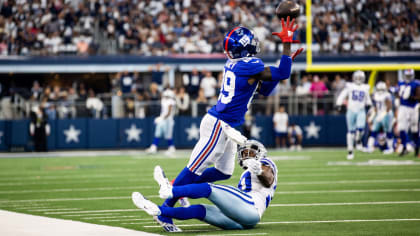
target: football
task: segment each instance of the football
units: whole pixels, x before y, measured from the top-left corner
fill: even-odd
[[[295,2],[296,1],[289,0],[285,0],[281,2],[280,3],[276,9],[276,14],[279,19],[284,18],[286,21],[287,16],[290,16],[290,20],[299,16],[300,12],[300,5]]]

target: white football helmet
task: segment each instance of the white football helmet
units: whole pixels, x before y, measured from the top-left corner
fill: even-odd
[[[353,82],[355,82],[357,84],[363,84],[365,80],[365,73],[363,71],[357,70],[359,71],[355,71],[352,76]]]
[[[405,81],[408,82],[412,81],[413,80],[414,80],[415,73],[413,69],[405,69],[403,72],[403,76]]]
[[[266,157],[267,153],[267,151],[263,144],[255,140],[247,140],[244,145],[241,145],[238,149],[237,156],[239,164],[243,169],[247,169],[247,167],[243,165],[243,161],[247,159],[253,158],[257,160],[259,160],[262,158]]]
[[[385,92],[387,89],[386,83],[382,81],[379,81],[376,85],[376,91],[381,92]]]

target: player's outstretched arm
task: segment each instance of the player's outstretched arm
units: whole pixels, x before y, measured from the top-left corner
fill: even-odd
[[[283,54],[281,58],[279,67],[270,66],[265,68],[262,72],[252,77],[252,79],[255,79],[263,81],[260,88],[259,93],[268,96],[280,80],[289,79],[291,72],[292,60],[303,51],[303,48],[298,49],[297,51],[291,54],[291,43],[295,42],[293,39],[293,33],[297,30],[297,25],[295,25],[295,18],[290,23],[290,19],[288,16],[286,24],[284,23],[284,19],[282,19],[282,32],[273,32],[272,34],[278,37],[282,40],[283,44]],[[253,83],[255,81],[249,81]]]

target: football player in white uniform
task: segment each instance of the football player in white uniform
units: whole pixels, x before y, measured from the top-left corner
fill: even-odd
[[[154,174],[155,180],[159,183],[160,187],[159,196],[164,199],[169,198],[187,197],[192,198],[206,198],[211,201],[214,205],[203,204],[193,205],[189,207],[180,207],[176,208],[163,205],[159,206],[143,197],[142,193],[134,192],[132,195],[133,202],[138,208],[143,209],[147,213],[155,217],[160,215],[181,220],[196,219],[200,220],[223,229],[247,229],[252,228],[258,223],[273,197],[276,189],[277,181],[277,168],[274,162],[266,157],[266,150],[262,144],[254,140],[249,140],[243,145],[239,147],[237,154],[239,163],[245,170],[242,174],[237,187],[207,183],[194,184],[190,184],[182,186],[171,186],[160,167],[156,165]]]
[[[346,115],[347,125],[347,144],[348,152],[347,159],[352,160],[354,157],[353,149],[354,147],[354,142],[356,142],[358,150],[363,150],[363,147],[361,143],[361,140],[366,123],[366,116],[365,107],[371,105],[372,103],[369,93],[369,85],[364,84],[365,78],[365,73],[362,71],[355,71],[352,76],[353,82],[347,83],[345,88],[339,95],[337,99],[336,104],[339,108],[343,105],[346,98],[347,98],[347,111]]]
[[[394,115],[392,108],[392,98],[391,94],[387,91],[387,87],[385,82],[381,81],[377,83],[375,92],[373,95],[374,110],[372,116],[374,116],[371,128],[370,136],[368,140],[367,151],[372,152],[374,151],[375,141],[377,137],[379,131],[382,130],[386,135],[386,144],[387,148],[384,152],[384,154],[389,154],[393,153],[393,132],[392,128]]]
[[[168,149],[166,152],[167,155],[172,155],[175,151],[175,147],[173,141],[173,136],[174,118],[176,102],[175,97],[175,93],[171,89],[167,88],[162,94],[161,105],[161,111],[160,116],[156,117],[154,121],[155,125],[155,130],[154,139],[152,145],[145,151],[150,154],[153,154],[157,152],[157,147],[161,138],[166,138],[168,145]]]

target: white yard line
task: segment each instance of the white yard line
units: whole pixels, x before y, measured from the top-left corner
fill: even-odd
[[[333,220],[313,221],[293,221],[273,222],[262,222],[258,224],[301,224],[320,223],[346,223],[365,222],[392,222],[411,221],[420,221],[420,219],[359,219],[355,220]]]
[[[110,200],[127,199],[131,199],[131,197],[129,196],[119,196],[115,197],[97,197],[77,198],[66,198],[46,199],[36,199],[16,200],[0,200],[0,204],[6,203],[23,202],[51,202],[70,201],[78,201],[97,200]]]
[[[29,210],[27,211],[36,212],[46,212],[61,211],[76,210],[80,210],[80,208],[51,208],[47,209],[37,209]]]
[[[257,224],[300,224],[319,223],[348,223],[369,222],[392,222],[413,221],[420,221],[420,219],[365,219],[367,220],[362,219],[359,219],[355,220],[334,220],[314,221],[291,221],[271,222],[261,222]],[[177,224],[177,226],[182,227],[192,227],[205,226],[209,226],[209,224]],[[142,227],[147,228],[158,228],[162,226],[158,225],[160,226],[152,225],[147,225]]]
[[[57,212],[50,212],[45,214],[48,215],[58,215],[69,214],[76,213],[80,214],[85,213],[101,213],[118,212],[129,212],[142,211],[138,209],[112,209],[110,210],[97,210],[79,211],[75,211]]]
[[[267,235],[267,233],[236,233],[232,234],[205,234],[195,235],[198,236],[239,236],[254,235]]]
[[[105,222],[115,222],[130,221],[147,221],[147,223],[152,223],[154,222],[153,219],[143,219],[135,218],[133,219],[112,219],[100,220],[98,221]]]
[[[157,223],[155,221],[151,221],[149,222],[137,222],[123,223],[120,224],[124,225],[141,225],[146,224]]]
[[[84,217],[81,219],[108,219],[123,218],[135,218],[139,216],[107,216],[103,217],[99,216],[97,217]],[[150,220],[149,218],[148,220]]]
[[[75,214],[61,215],[64,217],[72,217],[87,216],[101,216],[120,215],[120,213],[101,213],[95,214],[95,213],[93,214]]]
[[[72,188],[52,189],[32,190],[10,190],[0,191],[0,194],[19,194],[34,193],[55,192],[73,192],[78,191],[82,192],[87,191],[104,191],[125,190],[130,189],[134,190],[141,189],[145,189],[158,188],[157,184],[156,186],[136,186],[116,187],[111,187],[81,188]]]
[[[382,179],[378,179],[376,180],[349,180],[329,181],[309,181],[289,182],[278,182],[277,186],[286,185],[313,185],[332,184],[352,184],[373,183],[390,183],[411,182],[420,182],[420,179],[388,179],[386,180]]]
[[[36,216],[18,213],[0,210],[0,235],[15,236],[57,236],[55,235],[66,236],[84,235],[95,236],[147,236],[158,235],[139,231],[131,230],[123,228],[92,224],[70,220],[56,219],[39,216]]]
[[[75,181],[72,180],[68,181],[39,181],[29,182],[25,181],[21,182],[14,182],[0,183],[0,186],[16,186],[37,185],[43,185],[64,184],[73,184],[94,183],[102,183],[100,184],[107,183],[113,183],[118,182],[116,183],[125,182],[133,182],[137,183],[142,182],[141,180],[137,179],[126,179],[122,180],[118,179],[117,180],[113,179],[108,180],[98,179],[97,180],[93,180]],[[145,182],[149,182],[148,180],[144,180]]]
[[[358,202],[338,203],[315,203],[295,204],[270,204],[270,207],[282,207],[301,206],[336,206],[355,205],[383,205],[402,204],[420,204],[420,201],[384,201],[382,202]]]
[[[279,191],[275,193],[278,194],[311,194],[330,193],[368,193],[373,192],[371,193],[380,192],[416,192],[420,191],[420,189],[383,189],[365,190],[359,189],[357,190],[318,190],[298,191]]]

